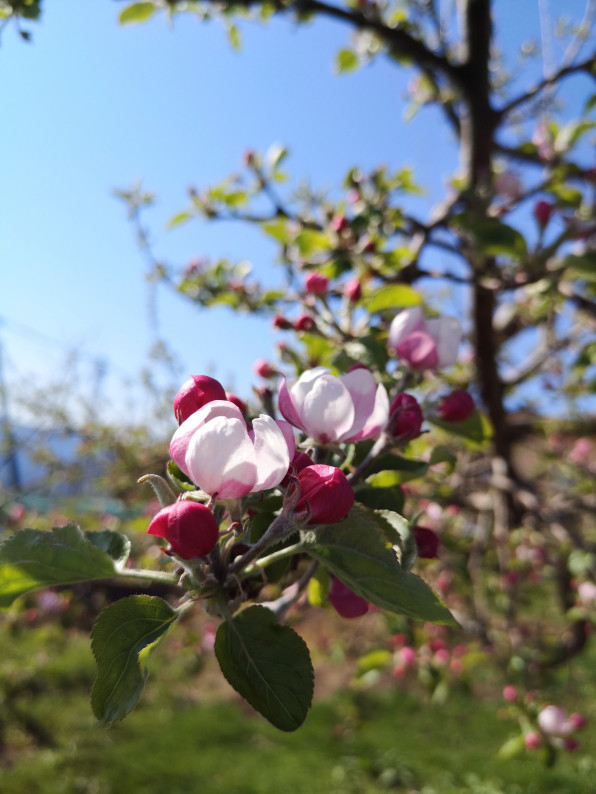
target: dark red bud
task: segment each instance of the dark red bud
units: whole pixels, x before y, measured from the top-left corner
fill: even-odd
[[[464,421],[470,417],[475,411],[475,407],[474,400],[468,392],[461,390],[453,392],[442,399],[440,402],[438,411],[440,418],[447,422],[457,422]]]
[[[147,531],[151,535],[163,538],[168,541],[171,551],[183,559],[190,559],[208,554],[216,544],[219,532],[215,519],[209,508],[202,504],[187,500],[183,500],[162,508],[152,520]]]
[[[534,206],[533,213],[536,220],[539,225],[544,228],[549,222],[553,209],[552,205],[548,202],[540,199]]]
[[[181,388],[178,392],[174,400],[174,413],[179,425],[205,404],[214,400],[226,400],[226,395],[223,386],[216,380],[208,376],[202,375],[197,376],[192,376]]]
[[[307,314],[304,314],[299,316],[294,325],[295,331],[302,331],[307,332],[313,329],[314,324],[314,320],[312,316]]]
[[[420,435],[423,418],[422,411],[418,402],[415,397],[406,393],[400,393],[395,397],[391,403],[389,412],[390,418],[396,417],[393,427],[393,436],[406,436],[410,438],[414,438]]]
[[[304,282],[304,291],[307,293],[317,295],[325,295],[328,289],[329,280],[324,274],[313,272],[307,275]]]
[[[356,302],[360,300],[362,296],[362,285],[358,279],[352,279],[345,283],[344,293],[348,298],[351,302]]]
[[[362,597],[356,594],[338,579],[333,576],[328,595],[328,599],[339,615],[345,618],[354,618],[359,617],[367,613],[369,608],[368,602]]]
[[[274,316],[272,323],[274,328],[281,330],[288,330],[294,327],[294,325],[292,322],[281,315],[278,314]]]
[[[354,502],[354,493],[346,477],[340,469],[322,464],[315,464],[306,467],[297,474],[301,490],[301,498],[296,508],[297,513],[306,510],[307,505],[310,510],[311,516],[308,524],[319,524],[334,523],[342,520],[347,516]]]
[[[424,527],[415,526],[412,528],[417,548],[418,556],[422,558],[432,559],[437,557],[439,545],[439,539],[436,533],[432,530]]]
[[[342,214],[336,214],[331,221],[331,227],[335,232],[340,233],[345,230],[349,227],[349,222],[346,217]]]
[[[230,392],[226,392],[226,396],[225,399],[230,402],[237,406],[242,413],[242,414],[246,414],[248,408],[247,403],[235,394]]]

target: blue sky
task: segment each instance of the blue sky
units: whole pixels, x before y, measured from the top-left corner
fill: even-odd
[[[410,74],[381,59],[354,75],[338,77],[333,72],[333,55],[349,38],[348,28],[323,21],[302,28],[282,20],[263,26],[242,24],[243,48],[239,54],[229,47],[223,28],[215,22],[201,25],[189,17],[180,17],[171,30],[161,15],[145,25],[122,28],[116,24],[120,3],[64,3],[48,0],[41,25],[31,25],[33,45],[24,44],[11,28],[4,31],[0,53],[3,106],[0,147],[3,154],[0,178],[0,339],[3,343],[5,376],[12,385],[28,380],[38,385],[58,376],[68,349],[78,349],[89,368],[95,359],[108,364],[107,397],[120,404],[122,377],[134,378],[144,364],[156,334],[149,317],[145,265],[125,216],[125,208],[111,194],[141,178],[145,187],[158,193],[158,205],[148,213],[156,252],[179,264],[201,255],[250,259],[258,276],[276,281],[270,272],[274,249],[253,230],[234,225],[196,223],[166,233],[166,220],[185,205],[187,185],[206,186],[237,168],[247,147],[262,150],[279,141],[291,150],[288,168],[296,179],[310,176],[314,185],[334,188],[350,166],[414,165],[419,181],[429,187],[429,200],[440,198],[443,181],[458,165],[449,131],[431,111],[422,111],[412,124],[403,125],[404,99]],[[245,396],[249,393],[254,358],[273,356],[275,340],[268,323],[223,311],[199,312],[189,304],[160,288],[157,301],[160,335],[170,344],[184,374],[210,372]],[[505,4],[501,30],[537,35],[538,3]],[[551,2],[551,10],[579,14],[584,2]]]

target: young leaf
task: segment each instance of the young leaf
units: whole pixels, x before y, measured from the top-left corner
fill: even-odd
[[[364,301],[365,306],[369,312],[371,314],[388,309],[395,309],[415,306],[422,304],[422,299],[420,295],[408,285],[400,284],[394,284],[381,287],[367,296]]]
[[[120,24],[134,24],[144,22],[151,18],[157,9],[153,2],[135,2],[125,8],[120,12],[119,19]]]
[[[387,540],[394,531],[384,517],[356,503],[346,519],[335,524],[318,527],[315,531],[302,532],[302,541],[309,554],[319,561],[353,591],[378,607],[414,618],[446,625],[458,625],[441,600],[422,579],[406,571],[400,566],[395,552]]]
[[[95,716],[101,721],[112,722],[123,718],[135,707],[142,690],[145,678],[139,663],[139,654],[145,649],[159,641],[180,615],[162,599],[154,596],[131,596],[117,601],[102,612],[95,623],[91,636],[93,652],[97,663],[98,673],[91,695],[91,703]]]
[[[288,627],[277,624],[272,612],[263,606],[252,606],[219,626],[215,643],[215,653],[225,678],[235,690],[251,704],[256,710],[276,727],[284,731],[294,731],[302,724],[310,707],[314,689],[314,676],[308,648],[300,636]]]
[[[77,525],[70,524],[50,531],[25,529],[15,534],[0,546],[0,608],[7,608],[18,597],[28,592],[45,587],[108,578],[120,573],[128,556],[129,542],[117,533],[105,530],[100,533],[83,533]]]

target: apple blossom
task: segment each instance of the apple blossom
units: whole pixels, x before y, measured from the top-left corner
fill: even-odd
[[[413,369],[429,369],[446,367],[455,363],[462,334],[461,325],[455,317],[448,316],[436,318],[425,319],[421,307],[417,306],[400,312],[391,323],[388,336],[388,348],[393,351]]]
[[[367,613],[369,608],[369,603],[363,597],[359,596],[337,578],[333,576],[328,595],[328,599],[336,611],[341,617],[348,618],[354,618],[359,617]]]
[[[277,486],[286,475],[295,450],[295,444],[291,427],[284,421],[275,421],[265,414],[253,420],[252,430],[248,430],[239,408],[230,402],[215,399],[190,416],[175,432],[170,447],[170,455],[179,468],[202,490],[221,499],[242,497],[249,493],[268,489]]]
[[[369,439],[378,435],[387,421],[389,405],[386,390],[382,385],[377,385],[370,370],[359,367],[337,378],[326,367],[317,367],[303,373],[289,389],[284,379],[279,389],[279,410],[291,424],[307,433],[310,437],[324,444],[342,441],[355,441]]]
[[[149,534],[166,539],[170,545],[171,551],[184,559],[190,559],[208,554],[216,544],[218,537],[218,527],[212,512],[205,505],[186,500],[182,500],[165,507],[158,512],[151,522],[147,531]]]
[[[223,386],[216,380],[208,376],[203,375],[193,376],[185,382],[176,395],[174,402],[174,412],[179,425],[188,418],[188,417],[208,402],[215,400],[226,400],[226,395]]]
[[[335,467],[322,464],[314,464],[305,467],[297,473],[301,491],[301,497],[296,507],[297,514],[308,507],[310,511],[309,524],[334,523],[343,519],[347,516],[354,502],[354,493],[346,477],[341,470]]]
[[[538,715],[537,721],[540,728],[545,734],[556,736],[568,736],[575,728],[568,719],[565,711],[560,707],[553,705],[547,705],[542,709]]]

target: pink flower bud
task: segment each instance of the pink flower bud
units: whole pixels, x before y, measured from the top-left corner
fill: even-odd
[[[553,210],[552,206],[548,201],[541,200],[534,205],[533,214],[540,227],[545,228],[549,221]]]
[[[433,559],[437,557],[439,545],[439,538],[433,530],[423,527],[415,526],[412,528],[419,558]]]
[[[462,334],[461,325],[455,317],[447,317],[433,318],[426,320],[421,307],[417,306],[399,313],[391,323],[388,336],[388,349],[394,352],[413,369],[430,369],[449,366],[455,363]]]
[[[503,690],[503,697],[506,701],[511,703],[516,701],[518,697],[518,693],[516,687],[511,685],[506,685]]]
[[[277,374],[277,370],[267,361],[264,359],[259,359],[254,362],[253,367],[253,371],[259,376],[266,379],[270,378]]]
[[[335,232],[340,233],[345,230],[349,227],[349,223],[345,215],[341,214],[336,214],[331,221],[331,227]],[[358,198],[360,197],[358,193]]]
[[[468,392],[463,390],[457,390],[442,398],[440,402],[438,411],[440,418],[447,422],[459,422],[464,421],[470,417],[475,411],[475,407],[474,400]]]
[[[582,730],[585,726],[587,722],[585,716],[580,713],[575,712],[570,714],[568,720],[572,726],[574,730]]]
[[[313,329],[314,324],[314,320],[312,316],[307,314],[301,314],[297,319],[294,324],[295,331],[300,331],[307,332]]]
[[[226,392],[226,400],[230,402],[240,409],[242,414],[246,414],[248,408],[247,403],[235,394],[230,392]]]
[[[540,746],[541,742],[541,736],[536,732],[532,731],[525,734],[524,741],[526,749],[531,750],[535,750]]]
[[[572,752],[576,751],[579,747],[579,743],[576,739],[572,738],[566,738],[564,744],[565,751]]]
[[[345,283],[344,289],[344,293],[349,300],[354,303],[359,301],[362,296],[362,287],[360,281],[357,279],[352,279]]]
[[[294,324],[289,320],[279,314],[276,314],[273,319],[272,323],[274,328],[281,330],[288,330],[294,327]]]
[[[347,516],[354,502],[354,493],[346,477],[340,469],[322,464],[315,464],[306,467],[297,474],[301,490],[301,498],[296,508],[297,514],[309,507],[311,515],[308,524],[321,524],[334,523],[342,520]]]
[[[304,284],[304,291],[307,293],[317,295],[325,295],[328,289],[329,279],[324,275],[313,271],[306,276]]]
[[[354,618],[359,617],[367,613],[369,608],[368,601],[355,593],[336,577],[332,577],[331,583],[328,595],[328,599],[338,614],[345,618]]]
[[[174,413],[179,425],[181,423],[207,403],[216,400],[222,400],[226,399],[225,391],[220,383],[216,380],[208,376],[202,375],[197,376],[191,376],[191,379],[184,383],[174,399]]]
[[[206,505],[186,500],[179,501],[160,510],[151,522],[147,531],[149,534],[163,538],[169,542],[172,552],[184,559],[190,559],[208,554],[216,544],[218,537],[218,527],[213,515]]]
[[[390,419],[396,418],[393,427],[393,435],[402,437],[414,438],[420,435],[423,418],[422,411],[415,397],[406,393],[399,393],[392,401],[390,405],[389,412]]]
[[[417,656],[416,650],[410,646],[405,646],[398,651],[397,656],[401,664],[405,667],[411,666],[416,662]]]

